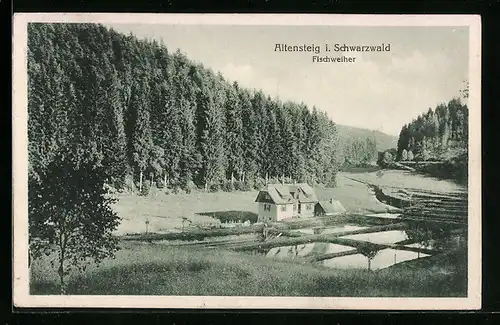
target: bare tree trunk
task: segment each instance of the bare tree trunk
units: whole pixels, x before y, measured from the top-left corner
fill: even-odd
[[[140,181],[139,186],[139,190],[142,194],[142,189],[143,173],[141,169],[140,174]]]
[[[371,270],[371,259],[368,259],[368,270]]]
[[[164,176],[164,188],[168,187],[167,186],[167,174],[165,171]]]
[[[64,265],[65,253],[65,249],[62,244],[61,247],[62,245],[59,258],[59,265],[58,272],[60,284],[60,291],[61,295],[65,295],[66,293],[66,285],[64,279]],[[60,237],[62,243],[62,236],[61,238]]]
[[[234,172],[231,172],[231,184],[234,185]]]

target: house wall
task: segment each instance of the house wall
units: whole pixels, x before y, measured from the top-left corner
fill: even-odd
[[[293,204],[279,205],[272,204],[259,202],[258,217],[258,222],[272,222],[279,221],[284,219],[291,218],[297,214],[293,210]],[[265,209],[266,205],[270,206],[269,211]],[[282,207],[286,207],[286,211],[282,211]]]
[[[303,217],[313,217],[315,209],[314,208],[316,203],[301,203],[301,207],[300,212],[301,210],[300,216]],[[309,206],[309,210],[308,208]]]
[[[282,219],[292,218],[295,214],[293,210],[293,204],[284,204],[282,205],[277,205],[277,221],[284,220]],[[285,211],[282,210],[285,209]]]
[[[261,222],[270,222],[277,221],[277,209],[275,204],[259,202],[258,215],[258,221]],[[268,212],[265,208],[265,206],[270,206],[270,210]]]

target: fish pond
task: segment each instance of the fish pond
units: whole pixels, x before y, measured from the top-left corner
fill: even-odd
[[[403,230],[393,230],[373,232],[369,232],[369,227],[352,225],[295,229],[293,232],[302,236],[336,234],[353,231],[353,234],[336,237],[341,241],[346,242],[341,244],[326,242],[311,242],[295,245],[285,245],[261,251],[267,258],[278,259],[297,259],[329,268],[344,269],[363,269],[380,270],[401,263],[430,256],[448,250],[466,247],[467,242],[465,234],[460,232],[454,233],[438,228],[415,229],[410,227]],[[368,232],[366,233],[354,233],[359,230]]]

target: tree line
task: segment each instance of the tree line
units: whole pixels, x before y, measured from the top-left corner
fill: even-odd
[[[344,165],[355,166],[360,166],[372,164],[376,162],[378,155],[377,141],[375,137],[366,137],[365,139],[353,137],[342,139],[341,144],[343,163]]]
[[[284,177],[298,181],[319,182],[334,186],[338,163],[339,145],[336,127],[326,114],[315,107],[309,108],[303,103],[285,102],[267,95],[260,90],[247,89],[224,79],[222,75],[204,67],[201,63],[190,61],[181,51],[169,52],[166,46],[154,40],[141,40],[132,35],[124,35],[97,24],[41,24],[31,23],[28,27],[28,100],[29,176],[32,181],[40,183],[40,179],[61,161],[71,159],[76,165],[88,161],[102,169],[99,175],[115,188],[140,187],[148,183],[161,187],[190,189],[218,187],[227,180],[235,180],[253,188],[259,180]]]
[[[396,159],[404,161],[409,160],[442,160],[456,155],[462,153],[467,150],[468,140],[468,110],[467,105],[462,104],[461,99],[457,97],[453,99],[446,104],[439,104],[434,110],[429,108],[427,112],[420,115],[410,123],[402,127],[398,141]]]

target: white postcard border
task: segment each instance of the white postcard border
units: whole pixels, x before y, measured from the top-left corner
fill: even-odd
[[[41,307],[143,308],[280,309],[411,310],[465,310],[480,309],[481,305],[481,103],[481,21],[479,15],[369,15],[249,14],[198,14],[64,13],[18,13],[14,15],[13,32],[13,196],[13,297],[15,307]],[[29,295],[28,248],[28,194],[27,105],[27,26],[29,22],[121,23],[154,24],[261,25],[315,25],[362,26],[469,26],[469,32],[469,168],[468,255],[468,296],[464,298],[361,298],[317,297],[246,297],[176,296],[39,296]]]

